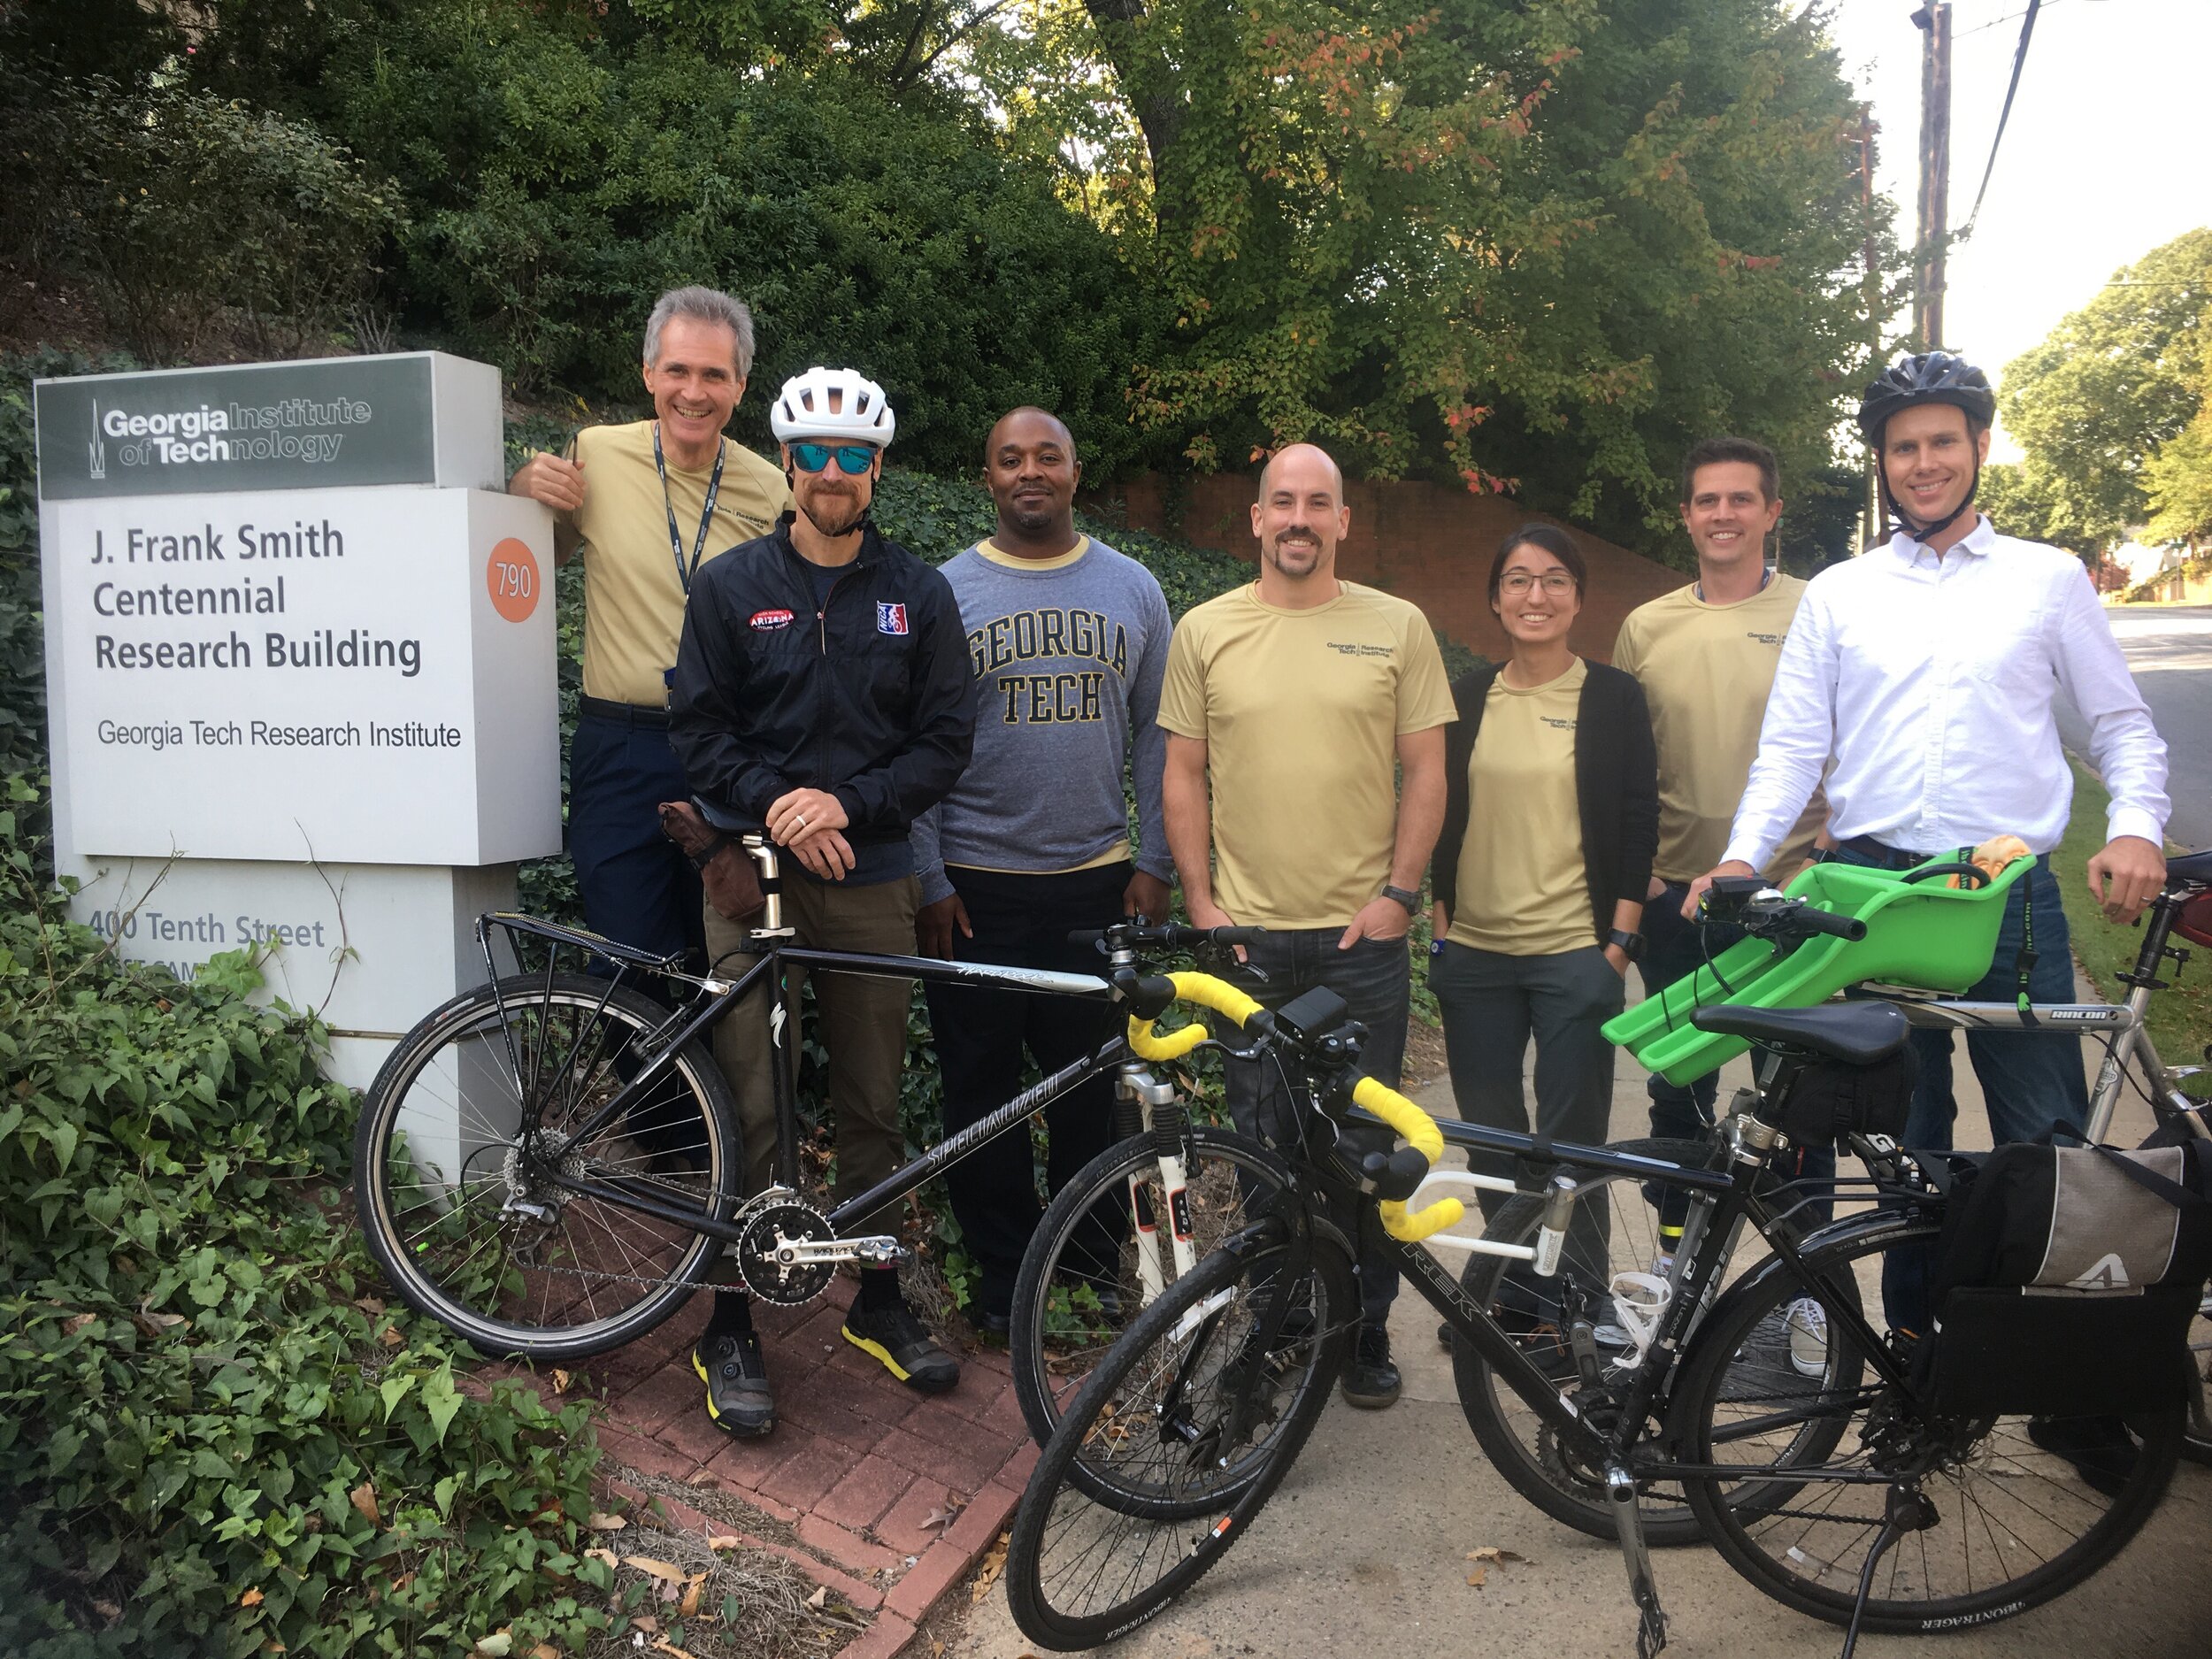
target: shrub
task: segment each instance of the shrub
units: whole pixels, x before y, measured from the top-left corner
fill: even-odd
[[[351,1096],[317,1074],[315,1020],[247,1001],[260,976],[244,955],[219,956],[191,984],[114,959],[88,929],[61,920],[41,879],[28,820],[40,792],[14,778],[0,828],[0,1486],[12,1499],[0,1529],[0,1652],[31,1659],[85,1655],[449,1654],[508,1625],[518,1653],[549,1637],[579,1647],[604,1619],[605,1566],[580,1557],[594,1460],[584,1406],[549,1409],[518,1384],[469,1384],[444,1333],[383,1307],[380,1282],[343,1217]]]

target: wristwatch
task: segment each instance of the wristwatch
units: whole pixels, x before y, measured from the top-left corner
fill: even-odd
[[[1382,890],[1379,896],[1392,900],[1405,909],[1409,916],[1417,914],[1420,903],[1418,892],[1394,886],[1386,886]]]
[[[1640,933],[1616,928],[1610,931],[1608,937],[1608,943],[1620,949],[1630,963],[1640,961],[1646,949],[1645,936]]]

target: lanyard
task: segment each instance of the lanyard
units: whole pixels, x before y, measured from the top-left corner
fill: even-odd
[[[702,560],[717,501],[726,448],[719,447],[705,494],[703,507],[689,565],[685,564],[680,534],[670,495],[658,421],[654,422],[654,456],[663,493],[672,556],[680,585],[687,597],[695,572]]]

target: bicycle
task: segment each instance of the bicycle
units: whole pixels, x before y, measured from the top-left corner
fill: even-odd
[[[1933,1000],[1931,993],[1872,983],[1860,988],[1897,1005],[1914,1027],[1963,1031],[2059,1029],[2103,1040],[2107,1050],[2091,1095],[2086,1137],[2104,1141],[2124,1087],[2131,1085],[2152,1109],[2161,1137],[2212,1137],[2212,1104],[2187,1094],[2180,1085],[2206,1066],[2167,1067],[2151,1042],[2143,1018],[2167,961],[2178,970],[2190,954],[2172,943],[2176,933],[2212,947],[2212,852],[2172,859],[2167,886],[2145,912],[2144,934],[2124,1003],[2017,1004]],[[1463,1410],[1491,1464],[1528,1501],[1562,1524],[1594,1536],[1613,1536],[1610,1508],[1590,1472],[1568,1467],[1554,1438],[1472,1352],[1455,1348],[1455,1381]],[[1567,1241],[1563,1271],[1592,1285],[1609,1286],[1619,1273],[1650,1268],[1662,1251],[1652,1214],[1630,1190],[1613,1208],[1613,1225],[1597,1249],[1582,1235]],[[2186,1456],[2212,1463],[2212,1409],[2208,1404],[2208,1371],[2212,1369],[2212,1294],[2193,1330]],[[1646,1493],[1646,1538],[1655,1544],[1690,1544],[1703,1535],[1679,1493]],[[1509,1201],[1489,1219],[1486,1238],[1526,1244],[1540,1225],[1541,1201],[1525,1195]],[[1477,1302],[1494,1306],[1507,1287],[1507,1262],[1496,1256],[1474,1256],[1468,1263],[1463,1286]],[[1769,931],[1764,916],[1788,913],[1770,899],[1723,894],[1725,914],[1709,918],[1742,924],[1754,937]],[[1614,1143],[1617,1150],[1677,1163],[1699,1161],[1704,1148],[1695,1141],[1647,1140]],[[1803,1208],[1873,1196],[1871,1181],[1837,1178],[1800,1194]],[[2184,920],[2191,904],[2201,907],[2200,920]],[[1955,872],[1956,866],[1934,866],[1932,877]]]
[[[513,913],[487,913],[475,930],[488,982],[437,1008],[401,1040],[369,1088],[356,1139],[356,1197],[368,1248],[403,1301],[491,1356],[555,1361],[586,1357],[637,1339],[678,1310],[727,1249],[740,1285],[764,1301],[795,1306],[823,1294],[841,1263],[889,1263],[903,1254],[895,1237],[847,1231],[1092,1077],[1115,1071],[1120,1093],[1160,1092],[1115,1030],[1122,993],[1105,977],[794,946],[782,919],[779,860],[774,846],[751,834],[741,844],[758,866],[766,908],[749,937],[758,958],[737,977],[687,972],[680,958],[657,956],[590,933]],[[799,1195],[795,1067],[783,1034],[800,1028],[786,965],[1078,996],[1100,1002],[1102,1041],[1094,1051],[1041,1080],[864,1192],[826,1211]],[[703,1039],[749,995],[772,995],[772,1071],[778,1105],[774,1186],[745,1199],[734,1102]],[[1248,942],[1254,931],[1126,924],[1113,929],[1115,964],[1133,973],[1140,951]],[[1151,1241],[1152,1277],[1160,1282],[1196,1260],[1195,1238],[1180,1233],[1178,1256]],[[495,940],[520,964],[526,948],[545,952],[542,968],[501,975]],[[603,977],[558,970],[565,950],[607,964]],[[660,987],[659,1000],[633,987],[640,980]]]
[[[1223,1012],[1305,1082],[1297,1143],[1276,1148],[1290,1176],[1223,1245],[1153,1302],[1108,1353],[1063,1413],[1018,1509],[1004,1577],[1016,1620],[1033,1642],[1064,1651],[1102,1642],[1156,1613],[1216,1563],[1258,1514],[1311,1433],[1356,1322],[1350,1239],[1331,1217],[1348,1207],[1401,1272],[1604,1490],[1639,1615],[1639,1653],[1655,1652],[1666,1632],[1637,1498],[1655,1482],[1673,1482],[1724,1558],[1766,1593],[1816,1617],[1893,1632],[1949,1628],[2024,1611],[2092,1574],[2138,1531],[2162,1494],[2178,1453],[2181,1409],[2135,1417],[2106,1493],[2030,1440],[2017,1418],[1957,1424],[1923,1409],[1908,1344],[1872,1323],[1868,1285],[1886,1252],[1935,1238],[1941,1202],[1911,1160],[1882,1135],[1855,1134],[1852,1148],[1875,1168],[1886,1206],[1799,1234],[1770,1176],[1797,1084],[1813,1064],[1872,1065],[1902,1048],[1909,1028],[1899,1009],[1879,1002],[1784,1010],[1727,1005],[1698,1010],[1699,1028],[1754,1040],[1773,1056],[1748,1109],[1731,1115],[1702,1163],[1671,1161],[1432,1119],[1407,1099],[1355,1072],[1360,1032],[1330,993],[1312,992],[1270,1015],[1222,981],[1187,974],[1132,987],[1133,1053],[1163,1055],[1148,1023],[1178,995]],[[1594,1392],[1616,1371],[1609,1411],[1588,1411],[1417,1241],[1459,1218],[1456,1198],[1405,1210],[1445,1144],[1540,1163],[1549,1174],[1533,1245],[1478,1240],[1475,1248],[1555,1277],[1586,1173],[1674,1187],[1694,1199],[1675,1276],[1658,1299],[1635,1305],[1566,1275],[1557,1289],[1575,1380]],[[1822,1307],[1827,1331],[1816,1376],[1802,1375],[1785,1360],[1787,1310],[1806,1296]],[[1757,1230],[1772,1253],[1705,1306],[1726,1266],[1740,1224]],[[1830,933],[1859,924],[1786,900],[1771,922]],[[1596,1328],[1615,1318],[1632,1327],[1632,1353],[1601,1354]],[[2019,1571],[1979,1540],[2002,1531],[2033,1561]],[[1369,1140],[1375,1118],[1412,1144],[1394,1154]],[[1501,1177],[1462,1175],[1479,1190],[1512,1189]],[[1912,1535],[1909,1571],[1891,1546]]]

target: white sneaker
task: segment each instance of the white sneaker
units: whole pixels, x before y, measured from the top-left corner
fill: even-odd
[[[1803,1377],[1816,1379],[1825,1374],[1828,1358],[1828,1332],[1824,1309],[1813,1298],[1802,1297],[1792,1302],[1785,1318],[1790,1360],[1793,1369]]]

